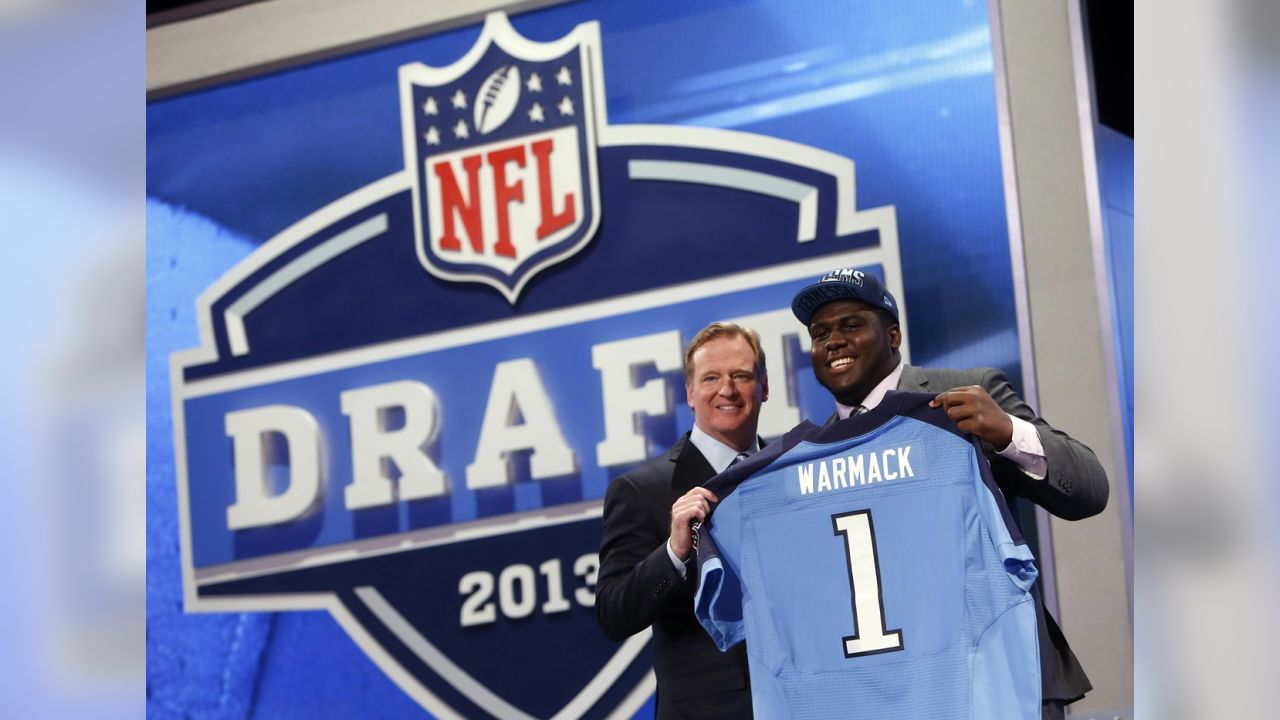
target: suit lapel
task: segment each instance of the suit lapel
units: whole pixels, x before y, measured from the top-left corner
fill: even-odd
[[[914,366],[909,365],[905,365],[902,373],[900,377],[897,389],[908,391],[927,391],[929,388],[929,380],[923,370]]]
[[[714,471],[702,454],[689,439],[687,433],[684,438],[673,448],[670,454],[670,458],[674,464],[674,469],[672,477],[672,489],[677,497],[714,476]]]

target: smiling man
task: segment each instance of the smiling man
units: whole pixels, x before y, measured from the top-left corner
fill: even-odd
[[[606,494],[596,604],[598,620],[607,637],[619,641],[649,627],[653,629],[657,686],[656,719],[661,720],[680,718],[751,718],[751,699],[744,643],[722,654],[692,614],[696,575],[687,566],[692,556],[691,522],[704,520],[716,497],[701,485],[739,458],[754,453],[762,444],[756,433],[761,406],[768,396],[765,358],[756,332],[730,323],[713,323],[699,332],[688,345],[684,361],[686,398],[694,416],[694,428],[671,448],[637,468],[613,480]]]
[[[1004,373],[994,368],[956,370],[926,369],[904,364],[899,349],[902,338],[897,302],[876,276],[851,267],[832,271],[799,291],[792,301],[793,314],[807,327],[812,342],[811,361],[816,378],[834,397],[838,410],[826,421],[830,423],[876,407],[890,389],[937,393],[930,405],[943,407],[960,429],[981,439],[993,473],[1010,506],[1026,499],[1069,521],[1099,514],[1105,507],[1109,493],[1106,473],[1091,450],[1041,419],[1013,390]],[[1034,586],[1039,625],[1044,718],[1063,718],[1065,705],[1082,697],[1092,687],[1053,618],[1045,612],[1038,584]]]

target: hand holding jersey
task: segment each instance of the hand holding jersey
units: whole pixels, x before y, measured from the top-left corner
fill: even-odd
[[[1013,419],[998,406],[985,389],[975,384],[945,391],[937,395],[930,403],[930,407],[943,407],[950,419],[955,422],[960,430],[973,435],[999,449],[1007,448],[1013,440],[1014,426]]]
[[[719,501],[716,495],[705,487],[698,486],[676,500],[672,507],[671,533],[669,543],[673,555],[681,561],[687,560],[692,549],[692,540],[691,527],[693,523],[704,521],[710,512],[712,505]]]

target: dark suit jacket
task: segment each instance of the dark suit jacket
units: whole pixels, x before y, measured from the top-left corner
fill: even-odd
[[[604,533],[601,546],[596,605],[598,620],[606,635],[617,642],[651,626],[653,630],[657,687],[656,717],[660,720],[679,718],[751,718],[751,703],[745,643],[722,654],[693,615],[693,598],[696,587],[695,567],[689,567],[683,580],[667,555],[671,506],[680,495],[712,478],[715,472],[686,435],[668,451],[612,481],[604,502]]]
[[[998,454],[997,449],[983,443],[994,477],[1012,509],[1021,501],[1030,500],[1055,515],[1072,521],[1100,513],[1106,506],[1109,488],[1105,472],[1095,455],[1089,448],[1051,426],[1034,412],[1013,390],[1003,372],[993,368],[957,370],[920,368],[907,365],[903,370],[898,390],[935,393],[962,386],[977,385],[985,389],[1006,413],[1032,423],[1037,428],[1047,462],[1047,477],[1043,480],[1035,480],[1026,475],[1016,464]],[[1039,621],[1039,640],[1044,700],[1068,703],[1082,697],[1092,686],[1054,619],[1045,611],[1040,586],[1037,582],[1033,590]]]

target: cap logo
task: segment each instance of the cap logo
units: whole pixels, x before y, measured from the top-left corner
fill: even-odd
[[[852,268],[843,268],[830,272],[822,278],[820,282],[845,282],[855,284],[859,286],[863,286],[864,271]]]

